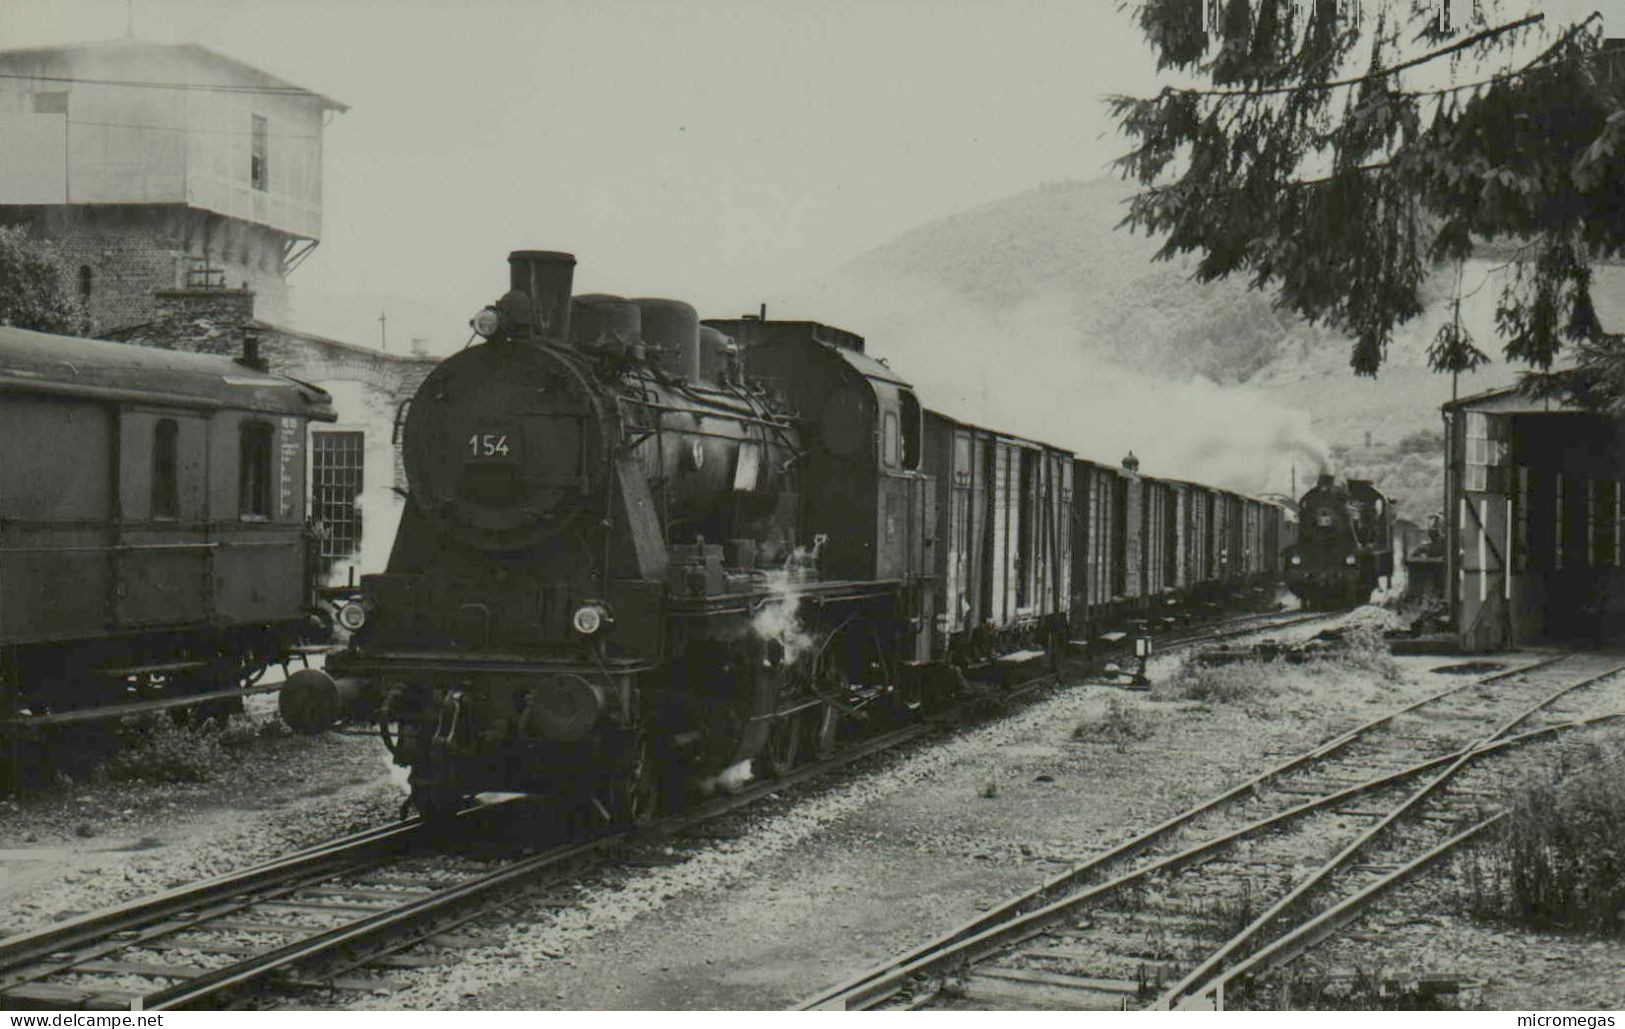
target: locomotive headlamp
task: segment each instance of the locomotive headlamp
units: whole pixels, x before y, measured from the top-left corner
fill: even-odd
[[[1345,564],[1349,566],[1354,566],[1357,562],[1356,556],[1351,554],[1345,557]]]
[[[1290,558],[1290,563],[1294,566],[1302,565],[1302,556],[1294,553]]]
[[[367,616],[367,610],[363,603],[355,601],[349,601],[339,608],[337,615],[337,621],[343,628],[352,633],[358,631],[366,624]]]
[[[483,338],[489,338],[501,328],[502,322],[502,315],[495,307],[484,307],[470,321],[470,325],[474,332]]]
[[[590,636],[596,634],[606,625],[613,621],[608,611],[603,605],[596,602],[588,602],[576,610],[572,617],[572,626],[577,633],[583,636]]]

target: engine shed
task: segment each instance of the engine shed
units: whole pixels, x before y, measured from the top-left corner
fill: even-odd
[[[1621,508],[1625,479],[1625,423],[1527,395],[1513,387],[1462,398],[1443,406],[1446,429],[1446,489],[1445,589],[1460,647],[1470,651],[1498,650],[1541,640],[1600,639],[1615,634],[1625,621],[1625,558]]]

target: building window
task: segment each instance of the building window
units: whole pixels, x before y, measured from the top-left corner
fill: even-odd
[[[252,115],[251,161],[250,176],[252,188],[261,191],[268,191],[268,135],[267,118],[257,115]]]
[[[78,287],[81,300],[87,302],[91,299],[94,283],[94,273],[89,265],[81,265],[78,270]]]
[[[274,429],[271,424],[260,422],[244,422],[240,430],[239,469],[239,506],[240,516],[247,519],[270,519],[272,511],[272,482]]]
[[[359,431],[325,431],[312,433],[312,456],[314,513],[320,525],[322,554],[325,566],[329,567],[337,560],[351,557],[358,553],[362,536],[362,522],[357,504],[364,482],[364,433]]]
[[[152,452],[151,492],[151,515],[153,519],[177,519],[179,514],[178,469],[178,427],[175,419],[160,419],[155,423]]]
[[[33,109],[35,114],[56,114],[67,115],[69,110],[68,91],[51,91],[49,92],[34,92],[33,97]]]

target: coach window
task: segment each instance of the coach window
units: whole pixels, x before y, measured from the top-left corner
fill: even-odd
[[[178,428],[175,419],[159,419],[155,424],[152,453],[151,495],[151,515],[153,519],[177,519],[179,514],[178,453]]]
[[[915,394],[908,390],[900,390],[899,394],[902,420],[902,467],[906,470],[918,470],[921,460],[923,421],[922,410]]]
[[[272,513],[271,485],[274,426],[261,422],[246,422],[241,425],[239,456],[239,509],[241,518],[252,520],[268,520]]]

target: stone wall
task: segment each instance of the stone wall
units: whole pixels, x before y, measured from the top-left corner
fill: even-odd
[[[25,225],[32,234],[51,243],[57,249],[67,289],[84,297],[96,334],[107,334],[168,316],[162,298],[167,291],[186,289],[189,258],[205,258],[219,273],[226,291],[253,293],[261,317],[272,323],[284,323],[290,319],[291,301],[288,286],[281,273],[283,237],[269,229],[186,208],[116,206],[0,207],[0,223]]]

